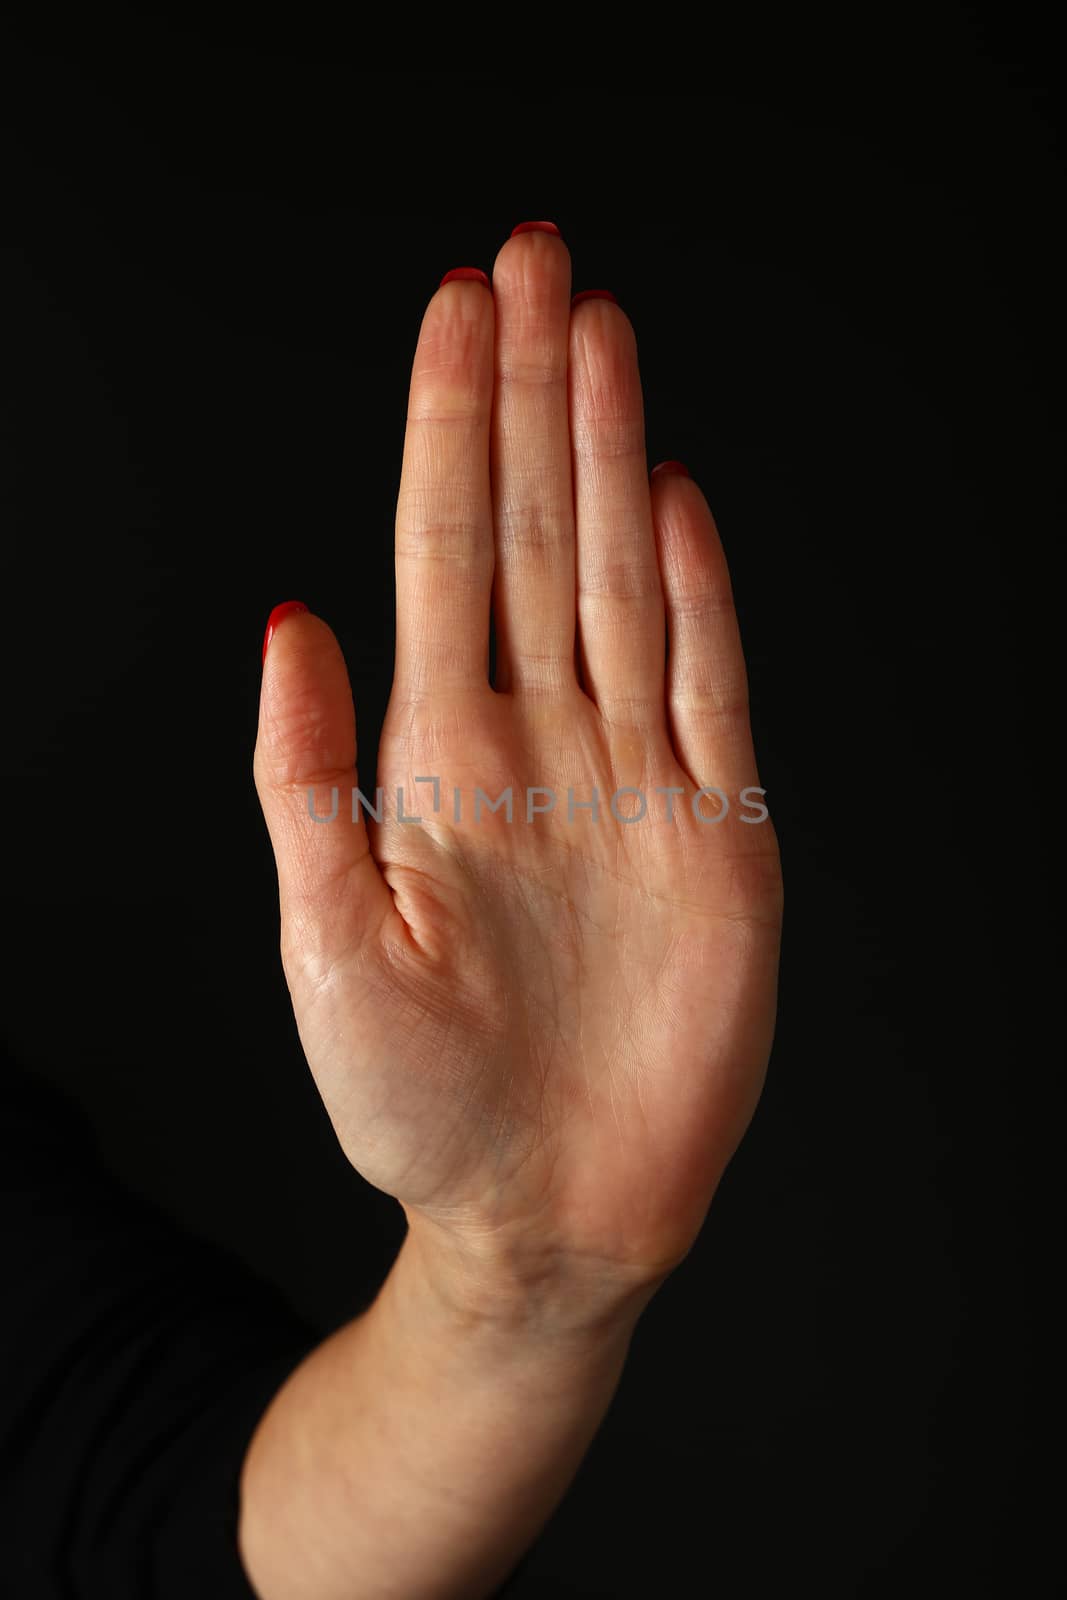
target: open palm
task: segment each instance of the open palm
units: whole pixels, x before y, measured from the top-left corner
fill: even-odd
[[[265,661],[254,775],[278,863],[284,967],[309,1064],[346,1156],[370,1182],[400,1200],[411,1221],[442,1231],[484,1262],[502,1256],[622,1285],[660,1280],[688,1251],[760,1093],[773,1033],[782,890],[775,831],[762,809],[748,720],[744,666],[722,549],[703,494],[683,471],[648,473],[635,337],[622,308],[601,294],[571,302],[571,259],[561,238],[543,226],[518,231],[498,252],[490,287],[469,270],[444,282],[427,307],[415,356],[396,524],[397,660],[375,779],[357,779],[355,721],[345,661],[327,623],[301,610],[276,623]],[[490,616],[498,650],[494,682],[489,679]]]

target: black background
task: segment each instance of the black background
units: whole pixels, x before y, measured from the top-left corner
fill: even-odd
[[[511,40],[493,15],[437,17],[443,42],[478,39],[485,59],[459,73],[408,18],[394,45],[325,30],[317,37],[163,25],[7,39],[0,64],[0,232],[6,967],[4,1031],[18,1058],[85,1106],[112,1169],[186,1225],[231,1247],[325,1329],[354,1313],[385,1275],[403,1233],[400,1209],[348,1169],[306,1070],[280,968],[274,865],[251,779],[262,631],[272,605],[299,596],[336,628],[353,674],[366,772],[388,696],[393,641],[392,528],[410,361],[425,301],[452,265],[490,265],[515,222],[551,216],[573,252],[575,288],[610,286],[635,323],[645,388],[649,461],[679,456],[705,487],[727,546],[747,649],[761,774],[782,842],[787,898],[778,1034],[763,1102],[689,1258],[643,1317],[617,1399],[572,1489],[529,1557],[516,1592],[528,1595],[1046,1593],[1049,1524],[1036,1455],[1047,1398],[1034,1347],[1043,1172],[1031,1149],[1037,1093],[1052,1071],[1036,1020],[1048,968],[1038,921],[1054,831],[1030,705],[1051,633],[1040,609],[1052,586],[1055,223],[1062,173],[1050,123],[1049,40],[1024,8],[1005,19],[941,5],[911,20],[753,18],[748,38],[649,16],[647,41],[607,16],[582,43],[558,20]]]

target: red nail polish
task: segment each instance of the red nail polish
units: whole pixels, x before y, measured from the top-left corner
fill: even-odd
[[[461,267],[451,270],[444,275],[440,282],[439,288],[452,281],[476,281],[482,283],[486,288],[490,288],[490,281],[486,273],[480,269],[472,267]]]
[[[276,606],[270,614],[264,636],[262,658],[264,662],[269,645],[279,625],[290,615],[308,612],[308,607],[301,601],[289,601]]]
[[[510,237],[514,238],[523,233],[540,231],[551,234],[557,237],[562,237],[559,228],[553,223],[549,221],[528,221],[519,224],[513,228]]]
[[[667,475],[691,476],[683,463],[676,460],[668,460],[658,464],[652,471],[652,477],[660,474]]]
[[[604,299],[616,304],[620,304],[614,294],[604,289],[593,289],[577,293],[572,299],[572,308],[583,301],[590,299]]]

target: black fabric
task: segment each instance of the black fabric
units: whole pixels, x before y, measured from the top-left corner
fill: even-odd
[[[185,1234],[148,1203],[123,1189],[102,1166],[84,1115],[50,1086],[19,1067],[5,1050],[0,1067],[5,1301],[0,1348],[0,1509],[5,1593],[17,1600],[172,1600],[248,1600],[253,1594],[237,1555],[238,1473],[255,1424],[283,1380],[321,1336],[298,1317],[278,1293],[220,1248]]]

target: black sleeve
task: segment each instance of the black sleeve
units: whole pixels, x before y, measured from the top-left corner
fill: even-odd
[[[159,1210],[118,1183],[102,1164],[85,1114],[55,1088],[18,1067],[0,1039],[0,1234],[5,1289],[0,1323],[0,1560],[5,1576],[0,1592],[14,1600],[256,1600],[237,1553],[238,1478],[255,1424],[284,1380],[324,1335],[299,1318],[278,1292],[225,1250],[185,1233]],[[518,1598],[536,1545],[522,1556],[493,1599]]]
[[[0,1046],[0,1141],[4,1307],[0,1321],[0,1560],[4,1569],[3,1593],[26,1600],[255,1600],[236,1551],[238,1474],[252,1432],[274,1392],[323,1334],[304,1323],[277,1292],[221,1248],[187,1235],[162,1213],[115,1182],[101,1164],[89,1122],[58,1091],[18,1067]]]

